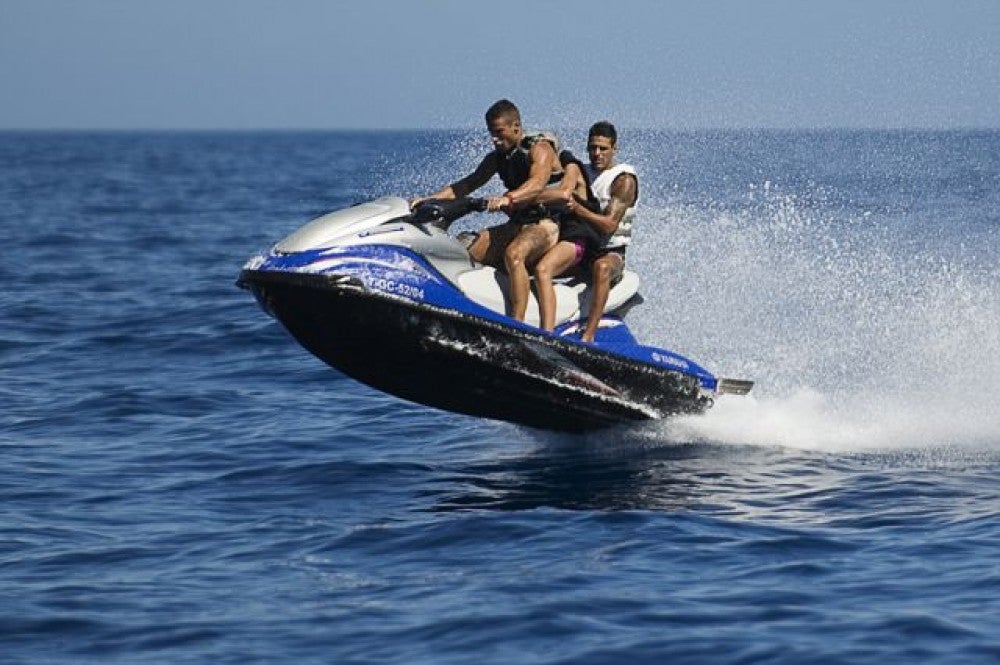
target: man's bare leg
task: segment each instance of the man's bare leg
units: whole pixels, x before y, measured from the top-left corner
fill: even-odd
[[[550,332],[554,329],[557,306],[557,299],[553,282],[554,277],[558,276],[574,265],[578,249],[574,243],[567,241],[559,242],[539,260],[535,268],[535,285],[539,307],[541,328]]]
[[[592,271],[592,283],[591,306],[586,326],[581,336],[583,342],[594,342],[599,323],[608,299],[611,281],[622,273],[624,261],[619,254],[613,252],[603,255],[594,261]]]
[[[550,220],[543,220],[536,224],[524,225],[518,234],[508,245],[504,255],[504,260],[510,282],[510,307],[509,316],[520,321],[524,321],[530,294],[530,277],[527,269],[555,244],[558,238],[558,226]]]
[[[484,262],[485,256],[490,245],[490,234],[489,229],[482,229],[476,236],[474,241],[469,245],[467,249],[473,260],[480,263]]]
[[[509,223],[505,223],[480,230],[476,238],[468,248],[469,255],[477,262],[499,269],[504,267],[504,252],[509,243],[515,236],[519,228]]]

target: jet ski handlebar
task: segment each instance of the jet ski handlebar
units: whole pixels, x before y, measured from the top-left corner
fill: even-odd
[[[430,223],[445,230],[453,222],[462,217],[473,212],[484,212],[487,207],[487,199],[475,197],[462,197],[452,200],[428,199],[418,204],[412,213],[412,221],[416,223]]]

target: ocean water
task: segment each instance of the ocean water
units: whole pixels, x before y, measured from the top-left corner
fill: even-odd
[[[0,663],[983,663],[1000,661],[1000,131],[623,132],[621,155],[640,169],[642,204],[631,262],[643,278],[646,304],[630,314],[639,339],[686,354],[721,375],[758,381],[750,397],[722,399],[709,414],[570,437],[436,411],[377,393],[342,376],[305,352],[233,282],[243,261],[320,212],[379,195],[425,193],[472,168],[487,146],[485,132],[173,133],[1,133],[0,138],[0,570]],[[583,133],[565,129],[568,143],[582,149]]]

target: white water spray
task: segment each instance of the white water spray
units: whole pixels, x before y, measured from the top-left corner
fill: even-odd
[[[823,450],[872,450],[952,445],[1000,450],[1000,227],[968,216],[990,208],[989,202],[944,209],[955,213],[947,219],[931,213],[916,182],[966,175],[969,165],[948,163],[976,153],[949,154],[935,138],[902,141],[877,135],[819,144],[803,134],[788,144],[801,151],[799,166],[835,178],[842,172],[857,178],[881,178],[892,188],[899,171],[906,174],[900,191],[866,191],[869,207],[850,200],[861,195],[848,181],[835,195],[812,182],[789,190],[777,176],[762,176],[781,159],[761,148],[768,141],[746,133],[672,135],[633,131],[624,138],[622,158],[639,166],[642,202],[629,264],[641,276],[646,304],[629,314],[630,326],[643,342],[676,350],[721,376],[756,380],[754,391],[748,397],[723,397],[706,416],[665,420],[657,438],[784,446]],[[409,183],[410,193],[426,193],[472,170],[489,146],[484,132],[470,131],[386,166],[384,186],[396,194],[400,183]],[[581,154],[585,128],[560,132],[565,144]],[[760,174],[734,194],[730,172]],[[496,221],[473,215],[452,227],[455,232]],[[716,180],[694,194],[689,183],[701,171]],[[994,168],[973,163],[986,187]],[[893,199],[910,197],[906,206]]]
[[[646,208],[633,254],[633,267],[644,276],[647,306],[634,311],[633,325],[639,337],[703,360],[720,375],[756,379],[754,393],[749,398],[722,398],[707,416],[664,422],[662,433],[671,440],[702,440],[832,450],[903,448],[949,445],[1000,448],[1000,275],[995,268],[967,255],[955,229],[927,246],[897,221],[866,213],[852,215],[825,207],[822,200],[783,195],[768,184],[753,189],[743,210],[671,204]]]

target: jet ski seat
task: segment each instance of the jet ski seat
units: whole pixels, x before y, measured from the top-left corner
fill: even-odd
[[[508,279],[507,275],[490,267],[484,267],[465,272],[458,276],[458,285],[470,299],[487,308],[504,314],[507,310]],[[589,313],[591,289],[589,283],[577,277],[556,279],[555,287],[557,299],[556,318],[556,325],[584,317]],[[613,312],[627,303],[637,294],[640,284],[640,279],[636,273],[626,270],[619,282],[612,287],[605,309],[605,313]],[[530,297],[526,315],[526,322],[532,325],[539,325],[540,319],[537,302],[533,292]]]

